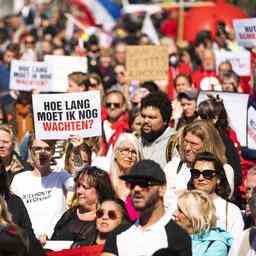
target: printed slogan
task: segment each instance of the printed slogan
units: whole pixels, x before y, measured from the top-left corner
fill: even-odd
[[[73,93],[51,94],[37,95],[33,96],[33,102],[34,114],[36,137],[42,139],[66,139],[72,135],[79,134],[79,136],[84,137],[101,136],[101,109],[99,92],[84,92],[82,93]]]

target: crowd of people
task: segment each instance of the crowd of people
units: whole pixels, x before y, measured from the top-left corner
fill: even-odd
[[[37,4],[32,1],[26,1],[25,5],[19,13],[0,18],[0,255],[34,256],[46,255],[49,241],[68,241],[71,248],[100,245],[103,256],[142,256],[172,255],[183,256],[251,256],[256,255],[256,150],[241,145],[235,130],[230,124],[228,112],[221,97],[209,94],[205,100],[198,102],[198,96],[201,90],[249,94],[249,104],[256,107],[256,93],[253,77],[255,66],[255,49],[249,49],[252,61],[250,76],[242,77],[235,73],[231,62],[225,61],[216,67],[214,50],[239,51],[242,47],[238,45],[223,23],[218,24],[216,35],[208,31],[201,31],[193,42],[177,46],[174,35],[166,32],[166,25],[172,17],[164,11],[153,19],[161,44],[168,48],[169,60],[168,79],[159,81],[129,81],[126,76],[126,46],[135,45],[147,46],[153,44],[149,36],[141,32],[142,14],[124,14],[111,31],[107,31],[99,24],[91,30],[82,27],[77,23],[71,36],[67,36],[67,19],[63,12],[72,11],[72,6],[59,6],[49,5],[45,2]],[[45,55],[87,56],[88,72],[75,71],[68,75],[68,93],[76,92],[99,91],[102,105],[102,136],[85,138],[73,134],[66,140],[42,140],[35,138],[32,101],[32,94],[39,94],[39,90],[27,91],[14,91],[10,89],[10,70],[12,60],[42,61]]]

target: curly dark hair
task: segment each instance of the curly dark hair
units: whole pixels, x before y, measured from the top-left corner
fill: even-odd
[[[168,125],[170,118],[172,114],[172,107],[171,102],[168,97],[165,93],[158,91],[160,92],[151,93],[144,97],[141,102],[141,110],[148,107],[153,107],[158,108],[162,116],[164,122]]]
[[[224,170],[223,165],[219,159],[213,154],[209,152],[203,151],[205,152],[198,153],[193,163],[192,168],[194,168],[196,162],[199,161],[205,161],[212,162],[214,166],[218,179],[219,177],[220,182],[221,183],[217,184],[215,190],[216,194],[226,200],[227,200],[230,194],[231,190],[230,186],[226,177],[225,171]],[[193,178],[191,177],[187,185],[188,190],[196,189],[194,186],[193,182]]]

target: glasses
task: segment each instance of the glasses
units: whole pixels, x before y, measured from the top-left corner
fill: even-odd
[[[215,170],[205,170],[201,171],[197,169],[192,169],[190,170],[191,174],[191,177],[194,179],[196,179],[200,177],[200,175],[203,175],[203,179],[204,178],[208,180],[214,179],[212,178],[216,176],[216,174]]]
[[[113,210],[104,211],[103,209],[98,209],[96,212],[96,217],[98,218],[102,218],[105,214],[106,213],[109,219],[114,220],[118,219],[117,218],[117,213]]]
[[[129,181],[128,184],[130,188],[130,189],[134,189],[135,186],[138,186],[144,189],[148,188],[153,186],[160,185],[160,183],[155,181],[142,180],[138,180],[136,181]]]
[[[36,42],[34,41],[25,41],[25,44],[34,44]]]
[[[97,88],[98,86],[98,84],[96,83],[91,83],[90,82],[89,87],[93,88]]]
[[[115,74],[118,75],[122,75],[122,77],[125,73],[122,71],[116,71]]]
[[[121,154],[121,155],[126,156],[130,154],[131,154],[132,157],[136,158],[137,157],[137,153],[134,149],[128,148],[120,148],[119,151]]]
[[[51,152],[51,147],[45,147],[33,146],[32,149],[34,152],[43,152],[41,151]]]
[[[196,149],[201,146],[200,145],[200,144],[190,141],[189,141],[185,139],[184,140],[184,144],[183,142],[184,146],[190,145],[192,147],[190,148]]]
[[[115,108],[120,108],[121,107],[121,103],[117,103],[110,102],[106,103],[107,108],[111,108],[113,106]]]

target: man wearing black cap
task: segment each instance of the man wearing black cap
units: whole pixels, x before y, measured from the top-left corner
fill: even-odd
[[[172,220],[170,215],[165,212],[163,201],[166,185],[166,178],[164,173],[159,164],[151,160],[142,160],[133,166],[129,175],[120,176],[124,180],[130,185],[132,202],[134,207],[139,213],[140,217],[131,227],[120,233],[109,238],[105,245],[103,256],[111,256],[115,255],[120,256],[151,256],[153,253],[162,248],[168,248],[176,252],[176,255],[181,256],[187,256],[192,255],[191,248],[191,240],[187,233]]]
[[[178,94],[178,99],[180,102],[181,106],[183,110],[182,115],[179,119],[177,125],[176,129],[178,130],[180,128],[194,121],[198,116],[196,109],[197,109],[197,92],[193,90],[187,90],[189,91],[185,91]]]

